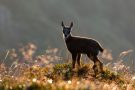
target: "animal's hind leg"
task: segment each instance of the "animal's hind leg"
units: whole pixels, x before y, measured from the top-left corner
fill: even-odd
[[[94,57],[94,64],[93,69],[96,67],[99,69],[101,70],[98,72],[103,73],[103,63],[97,58],[99,57]]]
[[[90,54],[88,53],[87,55],[90,59],[94,61],[93,69],[95,74],[96,75],[97,75],[99,70],[98,69],[97,65],[96,65],[94,57]]]
[[[76,58],[77,60],[77,54],[76,53],[72,53],[72,68],[75,68]]]
[[[93,68],[95,75],[97,75],[99,73],[103,73],[103,63],[99,60],[97,56],[95,56],[95,57],[89,54],[87,54],[88,57],[93,60],[94,63]],[[100,69],[100,70],[99,71],[99,69]]]
[[[79,68],[80,66],[80,62],[81,54],[77,54],[77,61]]]
[[[97,66],[97,65],[94,64],[93,67],[93,71],[94,69],[95,76],[99,74],[99,70]]]

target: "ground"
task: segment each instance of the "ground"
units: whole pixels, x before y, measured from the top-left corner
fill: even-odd
[[[36,56],[37,57],[32,57],[33,53],[36,48],[33,44],[28,44],[17,51],[17,50],[13,49],[6,52],[5,57],[0,65],[0,90],[135,90],[135,78],[134,73],[128,66],[124,65],[122,60],[120,59],[116,62],[104,64],[104,73],[100,74],[101,75],[94,76],[94,73],[92,68],[93,64],[91,63],[87,64],[83,62],[83,58],[82,60],[80,69],[76,64],[76,67],[73,71],[72,68],[71,60],[67,60],[70,62],[61,62],[61,57],[60,57],[56,54],[58,50],[56,48],[52,49],[46,50],[45,54]],[[11,60],[12,62],[7,67],[6,63],[6,60]],[[63,58],[62,61],[64,60]]]

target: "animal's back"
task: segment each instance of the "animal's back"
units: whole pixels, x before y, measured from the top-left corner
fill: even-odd
[[[98,42],[98,41],[95,40],[90,38],[82,37],[75,36],[71,38],[70,39],[70,43],[67,42],[67,49],[68,47],[69,51],[74,52],[87,53],[91,52],[92,53],[98,53],[100,50],[102,53],[103,50],[101,46]]]

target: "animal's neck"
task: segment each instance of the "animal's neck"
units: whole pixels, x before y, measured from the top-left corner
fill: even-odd
[[[71,36],[72,38],[72,35],[70,34],[66,36],[64,34],[64,38],[66,42]]]

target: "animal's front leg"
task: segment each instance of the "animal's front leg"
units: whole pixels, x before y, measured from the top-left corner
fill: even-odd
[[[81,54],[77,54],[77,61],[79,68],[81,66],[80,63]]]
[[[72,68],[75,68],[75,65],[77,57],[77,53],[72,53]]]

